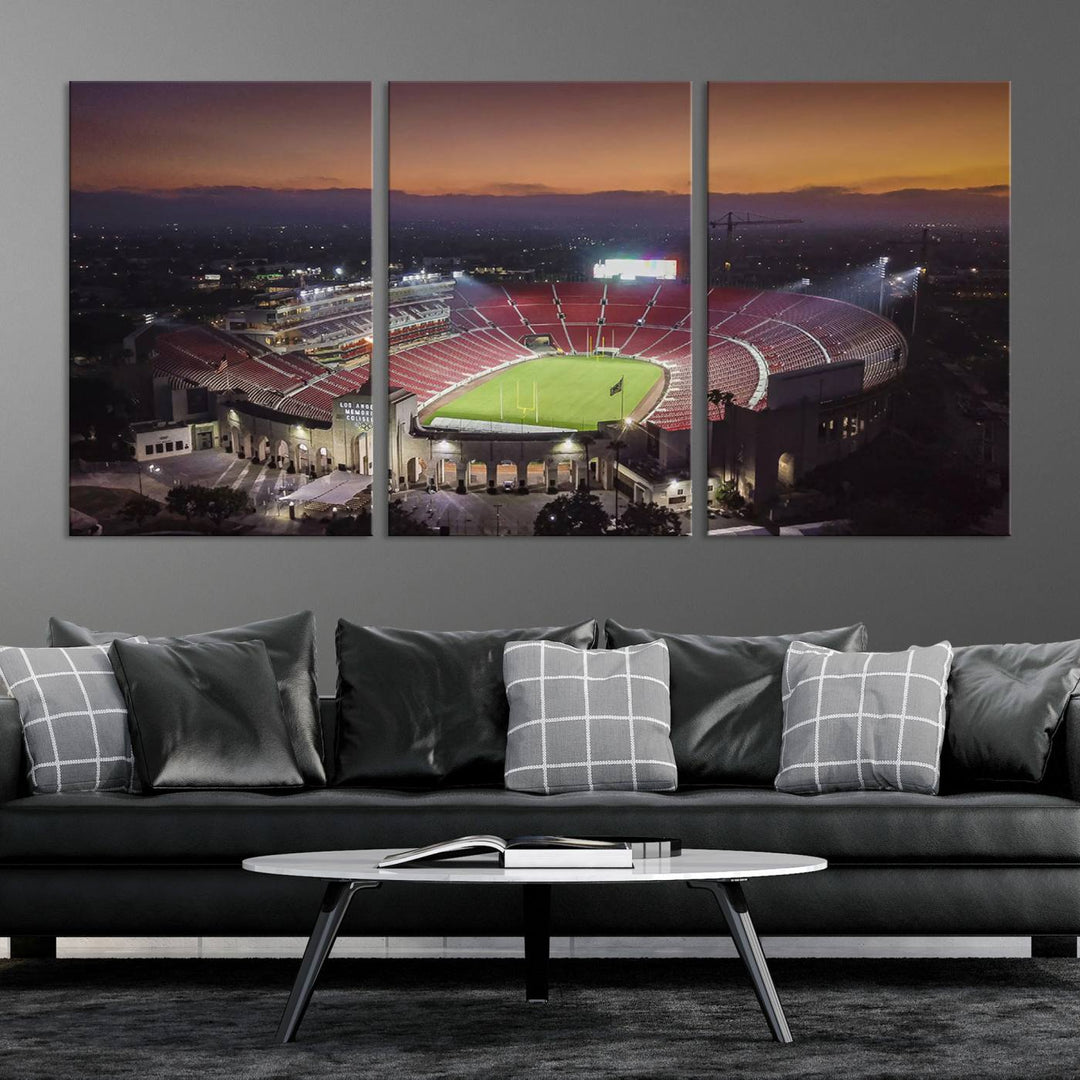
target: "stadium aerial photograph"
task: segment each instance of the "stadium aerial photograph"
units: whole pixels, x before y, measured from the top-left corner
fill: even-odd
[[[370,535],[372,478],[370,199],[371,171],[371,84],[360,82],[77,82],[70,86],[70,197],[69,514],[71,535]]]
[[[1006,535],[1009,531],[1009,87],[1007,83],[711,83],[709,90],[710,259],[707,399],[709,411],[709,533],[718,537],[834,535]]]
[[[390,533],[397,535],[686,536],[690,525],[690,434],[692,401],[689,263],[690,91],[687,83],[448,83],[425,82],[390,85]]]

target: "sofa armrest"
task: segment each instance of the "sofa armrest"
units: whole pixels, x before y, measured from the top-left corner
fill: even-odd
[[[0,696],[0,803],[19,797],[22,791],[24,774],[23,759],[23,739],[18,704],[13,697]]]
[[[1066,767],[1069,791],[1072,798],[1080,801],[1080,692],[1070,696],[1064,716]]]

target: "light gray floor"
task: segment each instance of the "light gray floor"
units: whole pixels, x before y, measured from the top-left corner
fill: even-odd
[[[1029,939],[1024,937],[874,937],[870,938],[838,937],[807,938],[765,937],[762,942],[769,957],[1025,957],[1031,954]],[[306,939],[298,937],[266,938],[187,937],[183,938],[61,938],[58,942],[58,956],[68,958],[202,957],[288,957],[300,959]],[[383,938],[341,937],[334,947],[335,957],[433,957],[511,957],[523,955],[521,938]],[[552,938],[552,957],[735,957],[734,947],[726,936],[703,937],[640,938]],[[0,937],[0,957],[9,956],[9,939]]]

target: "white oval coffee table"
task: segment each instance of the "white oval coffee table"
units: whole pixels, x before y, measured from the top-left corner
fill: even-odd
[[[817,872],[828,867],[825,859],[802,855],[767,852],[688,849],[671,858],[637,860],[632,869],[502,869],[491,856],[479,856],[380,870],[377,862],[400,848],[295,853],[256,857],[243,860],[243,869],[258,873],[325,880],[328,886],[275,1038],[280,1044],[294,1040],[324,962],[329,954],[354,893],[389,883],[412,883],[523,887],[524,900],[524,933],[526,964],[526,1000],[547,1000],[550,888],[556,885],[605,884],[629,886],[639,883],[680,882],[712,892],[750,978],[775,1040],[790,1044],[792,1038],[740,885],[747,879]]]

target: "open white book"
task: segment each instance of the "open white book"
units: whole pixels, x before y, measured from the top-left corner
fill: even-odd
[[[473,835],[448,840],[390,855],[378,863],[379,868],[399,867],[422,861],[429,861],[488,853],[496,853],[503,868],[629,868],[633,866],[633,853],[629,842],[549,836],[529,836],[506,839],[491,835]]]

